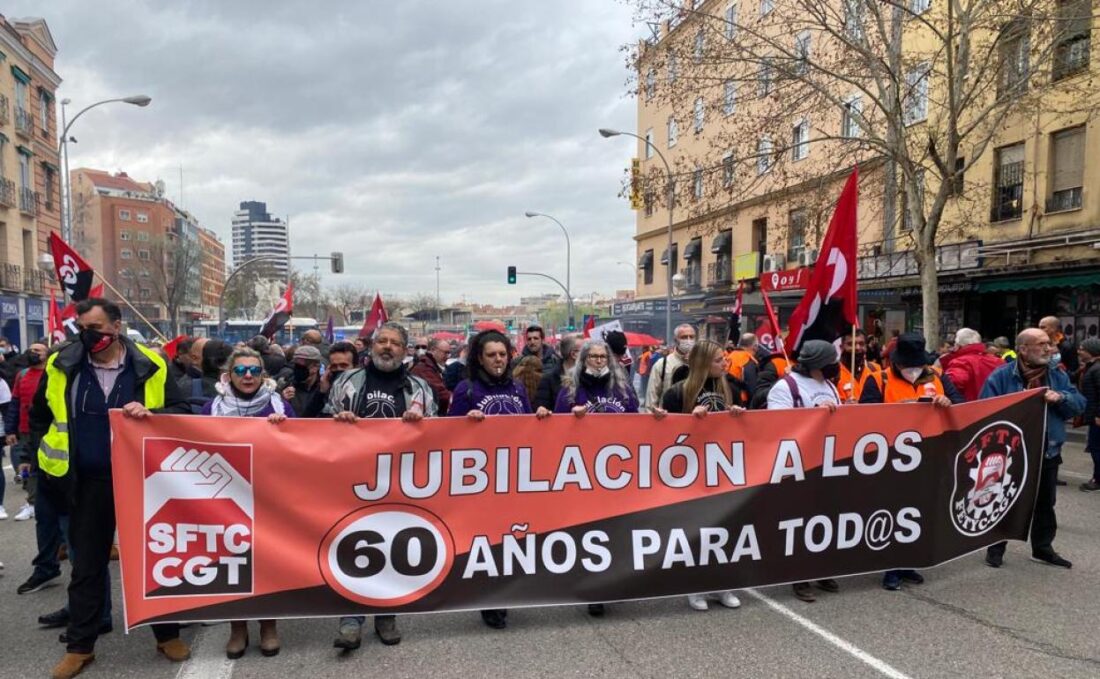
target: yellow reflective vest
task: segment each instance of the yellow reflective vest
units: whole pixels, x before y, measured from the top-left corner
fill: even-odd
[[[49,356],[45,370],[46,387],[45,397],[53,419],[47,432],[42,436],[38,448],[38,465],[43,472],[52,477],[63,477],[68,473],[70,464],[70,435],[68,424],[70,419],[67,401],[69,382],[68,375],[55,364],[61,350]],[[144,383],[144,405],[151,410],[163,408],[165,404],[165,389],[168,371],[165,361],[156,353],[140,345],[127,343],[127,351],[137,350],[158,368]]]

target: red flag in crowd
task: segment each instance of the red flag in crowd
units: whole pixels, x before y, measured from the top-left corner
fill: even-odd
[[[583,338],[589,338],[591,332],[595,326],[595,315],[593,314],[588,316],[588,317],[583,328]]]
[[[837,204],[814,267],[806,293],[790,318],[788,336],[789,344],[796,352],[805,340],[820,339],[833,342],[858,322],[857,313],[857,271],[856,267],[857,237],[858,166],[848,178]]]
[[[775,312],[766,293],[762,292],[767,318],[766,320],[760,323],[755,332],[760,343],[772,353],[781,353],[784,349],[783,339],[780,335],[780,326]]]
[[[378,328],[383,324],[388,321],[388,316],[379,292],[376,295],[369,312],[359,333],[359,337],[371,337]]]
[[[286,324],[293,312],[292,286],[289,282],[286,291],[264,323],[260,332],[262,336],[272,339]]]
[[[51,344],[63,342],[67,339],[67,333],[62,318],[62,313],[58,306],[55,294],[51,292],[51,301],[48,313],[48,330]]]
[[[65,292],[72,301],[77,302],[89,297],[91,292],[93,277],[93,269],[87,262],[56,234],[51,232],[48,239],[49,246],[53,257],[58,280]]]
[[[181,341],[186,338],[186,335],[179,335],[174,338],[163,346],[163,350],[170,360],[175,360],[178,354],[178,346]]]

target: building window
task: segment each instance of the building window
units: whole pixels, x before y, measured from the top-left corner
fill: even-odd
[[[43,136],[48,136],[50,113],[50,94],[43,88],[39,88],[39,103],[40,127]]]
[[[150,260],[150,251],[145,249],[138,249],[138,256],[139,260],[147,261]]]
[[[909,12],[914,16],[921,15],[929,9],[931,5],[931,0],[909,0],[908,5]]]
[[[773,89],[773,68],[770,57],[764,57],[759,65],[757,78],[758,82],[758,88],[759,96],[763,98],[769,95]]]
[[[860,95],[851,95],[844,101],[841,124],[841,137],[848,139],[853,139],[861,136],[861,129],[858,121],[862,113],[862,101]]]
[[[148,269],[142,269],[139,274],[139,277],[144,278],[148,278],[152,275]]]
[[[991,218],[994,222],[1021,218],[1022,206],[1024,167],[1024,143],[1014,145],[1000,148],[995,151],[994,201]]]
[[[788,241],[788,245],[786,257],[789,264],[793,264],[797,265],[799,257],[805,250],[805,241],[807,217],[807,212],[805,208],[800,208],[789,212]]]
[[[792,154],[792,160],[797,161],[807,158],[809,149],[808,143],[809,139],[809,128],[807,119],[803,119],[793,126],[791,146]]]
[[[723,186],[728,187],[732,186],[734,179],[734,157],[732,151],[724,155],[722,160],[723,176]]]
[[[705,119],[705,105],[703,97],[697,97],[694,103],[693,118],[693,125],[694,131],[697,135],[703,131]]]
[[[674,117],[669,117],[667,124],[667,131],[668,147],[671,148],[676,145],[678,138],[678,127]]]
[[[643,195],[644,214],[648,217],[653,215],[655,211],[655,197],[652,190],[647,190]]]
[[[124,248],[120,250],[120,259],[132,259],[132,250],[128,248]]]
[[[760,0],[760,16],[766,16],[771,13],[774,9],[774,0]]]
[[[774,148],[772,140],[767,136],[763,136],[758,140],[757,151],[757,159],[756,166],[758,175],[762,175],[769,172],[773,164],[773,160]]]
[[[1052,178],[1051,195],[1048,201],[1047,212],[1077,209],[1082,206],[1082,195],[1085,143],[1085,126],[1056,132],[1051,137],[1051,174]]]
[[[694,63],[698,64],[702,62],[705,51],[705,27],[700,27],[695,35],[693,51],[693,57]]]
[[[736,84],[734,80],[729,79],[724,82],[723,93],[723,114],[726,116],[732,115],[735,111],[736,107]]]
[[[644,90],[646,100],[648,101],[652,99],[655,93],[657,75],[654,67],[650,66],[646,73]]]
[[[693,195],[695,200],[702,200],[704,193],[704,174],[702,168],[696,166],[693,172]]]
[[[927,63],[922,63],[909,70],[906,74],[906,93],[903,104],[903,121],[905,125],[909,125],[927,120],[929,74],[931,69]]]
[[[56,187],[56,174],[53,168],[44,164],[45,198],[45,205],[46,209],[52,210],[54,205],[54,195]]]
[[[131,217],[131,214],[129,210],[121,209],[118,212],[118,216],[119,220],[124,221],[130,221]]]
[[[732,4],[726,8],[724,15],[725,20],[724,31],[724,35],[726,39],[731,41],[735,38],[737,29],[737,5]]]
[[[957,157],[955,163],[955,171],[951,179],[951,185],[948,192],[948,196],[962,196],[965,188],[965,169],[966,161],[964,157]]]
[[[677,57],[675,53],[670,50],[667,53],[667,74],[666,74],[668,83],[674,83],[678,75],[678,66]]]
[[[1056,29],[1056,43],[1054,56],[1053,79],[1057,81],[1088,69],[1091,44],[1092,0],[1059,0],[1057,9],[1058,17]]]
[[[139,223],[148,223],[149,217],[147,213],[141,212],[136,212],[136,221]]]
[[[140,299],[151,299],[151,289],[142,287],[140,290]]]
[[[131,241],[131,235],[128,230],[123,230],[119,232],[119,239],[122,241]]]
[[[648,128],[645,133],[644,137],[646,142],[644,150],[644,158],[647,160],[653,158],[654,148],[654,141],[653,128]]]
[[[810,56],[811,35],[809,31],[802,31],[796,36],[794,50],[796,61],[794,69],[796,73],[801,75],[807,73]]]
[[[1011,98],[1019,95],[1027,90],[1029,71],[1029,47],[1030,41],[1029,26],[1025,20],[1017,19],[1008,24],[1001,32],[998,47],[999,67],[997,98]]]
[[[127,268],[120,268],[118,273],[121,278],[128,278],[132,277],[132,272]]]
[[[924,209],[925,177],[925,171],[923,169],[915,171],[915,181],[916,185],[915,204],[922,214]],[[913,231],[914,222],[909,208],[910,204],[910,196],[907,191],[904,195],[902,229],[907,232]]]
[[[146,231],[138,231],[136,237],[137,241],[142,242],[148,242],[150,239],[150,234]]]
[[[645,251],[643,257],[643,263],[642,267],[643,275],[643,284],[648,285],[652,285],[654,279],[653,250],[652,249]]]

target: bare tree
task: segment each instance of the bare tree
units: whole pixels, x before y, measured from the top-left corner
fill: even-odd
[[[201,246],[197,240],[170,233],[151,239],[146,248],[138,248],[135,270],[139,278],[141,294],[144,302],[148,289],[153,300],[164,307],[172,335],[179,334],[179,311],[189,303],[198,304],[201,299],[201,274],[203,255]]]
[[[367,309],[373,300],[373,292],[364,285],[349,283],[342,283],[334,287],[328,289],[328,296],[332,306],[336,309],[345,325],[350,323],[350,316],[353,311],[361,311]]]
[[[655,26],[667,21],[684,26],[658,44],[650,41],[630,53],[638,69],[637,96],[671,110],[673,123],[687,135],[697,119],[719,120],[720,133],[708,133],[709,147],[702,157],[677,159],[676,175],[681,179],[677,199],[690,214],[703,215],[731,207],[752,193],[801,193],[820,216],[836,197],[823,191],[858,162],[865,171],[862,201],[877,201],[881,207],[883,249],[913,249],[920,277],[924,334],[931,345],[940,336],[936,245],[966,235],[967,225],[999,219],[988,212],[989,198],[1003,187],[965,173],[983,158],[986,162],[1007,126],[1023,123],[1051,131],[1096,114],[1098,99],[1088,65],[1092,4],[1087,0],[776,0],[769,12],[758,11],[756,3],[741,3],[730,12],[728,3],[661,0],[630,0],[639,20]],[[665,194],[657,168],[645,181],[647,200]],[[699,181],[705,182],[705,199],[697,200]]]

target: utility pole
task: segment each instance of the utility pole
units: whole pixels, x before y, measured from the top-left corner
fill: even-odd
[[[438,325],[441,321],[441,308],[440,285],[440,257],[436,255],[436,265],[435,269],[436,273],[436,321]]]

